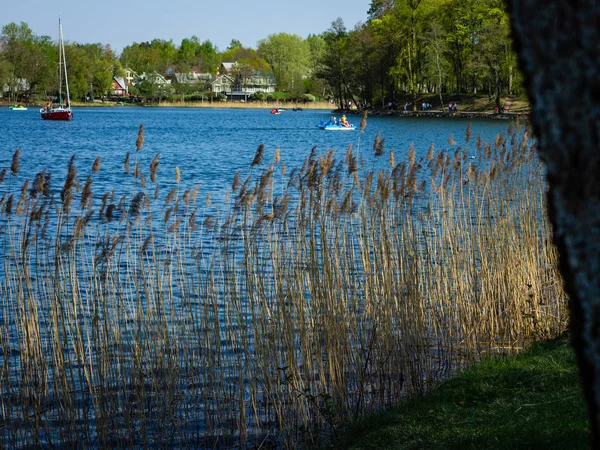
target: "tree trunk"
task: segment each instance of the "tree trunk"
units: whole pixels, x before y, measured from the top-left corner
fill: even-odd
[[[547,166],[549,215],[554,231],[554,241],[559,251],[561,272],[570,301],[570,320],[572,344],[576,354],[583,391],[589,408],[592,448],[600,448],[600,181],[600,103],[600,62],[598,53],[600,1],[572,2],[565,0],[508,0],[516,48],[532,105],[531,120],[538,143],[541,157]]]

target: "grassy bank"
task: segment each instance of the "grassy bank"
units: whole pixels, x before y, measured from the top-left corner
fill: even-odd
[[[589,447],[587,417],[579,385],[574,355],[565,334],[554,340],[535,345],[527,352],[520,355],[490,359],[460,374],[419,400],[406,401],[396,408],[354,426],[347,435],[347,439],[339,447],[357,450],[376,449],[552,449],[583,449]]]

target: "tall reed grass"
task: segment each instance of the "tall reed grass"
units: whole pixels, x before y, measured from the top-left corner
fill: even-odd
[[[144,154],[144,127],[139,130],[135,154],[124,162],[122,194],[94,192],[94,181],[103,174],[99,158],[88,173],[72,158],[60,190],[50,172],[42,169],[31,181],[19,172],[19,151],[2,175],[0,214],[2,257],[0,288],[0,447],[37,447],[292,448],[322,446],[351,420],[395,404],[402,396],[420,394],[452,372],[491,351],[514,351],[534,339],[554,336],[566,327],[567,310],[545,210],[545,181],[529,132],[518,124],[491,143],[473,142],[470,127],[466,131],[467,146],[437,151],[432,146],[425,158],[417,159],[413,147],[399,164],[379,136],[372,149],[377,158],[390,158],[390,168],[376,172],[364,170],[359,143],[337,159],[335,152],[313,149],[303,165],[288,172],[278,152],[272,162],[266,161],[262,144],[245,174],[237,173],[226,202],[217,206],[197,188],[185,188],[186,173],[160,174],[159,155]]]

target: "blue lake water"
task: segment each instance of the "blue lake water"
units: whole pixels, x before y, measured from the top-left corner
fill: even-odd
[[[399,285],[393,296],[402,295],[410,275],[382,278],[362,269],[365,260],[380,258],[379,238],[354,239],[353,221],[363,227],[362,217],[343,216],[343,225],[334,224],[324,249],[304,221],[284,220],[263,221],[236,214],[223,229],[207,225],[206,218],[228,219],[227,210],[219,215],[204,207],[195,218],[185,204],[178,209],[162,199],[152,203],[151,223],[142,222],[129,205],[139,183],[123,175],[125,155],[130,152],[132,169],[137,159],[147,180],[153,155],[160,153],[158,179],[163,198],[175,181],[175,167],[180,168],[183,187],[202,185],[198,199],[211,192],[216,209],[238,170],[254,178],[273,161],[277,147],[288,170],[301,166],[314,146],[319,154],[334,149],[341,160],[349,146],[364,159],[365,170],[389,169],[388,151],[393,151],[397,162],[405,160],[412,142],[418,158],[424,157],[433,142],[436,151],[464,146],[474,156],[476,136],[489,143],[508,129],[508,121],[388,117],[369,117],[365,131],[321,131],[316,124],[331,117],[331,111],[288,111],[272,116],[268,109],[114,108],[75,108],[73,122],[43,122],[36,107],[25,111],[0,110],[0,169],[10,167],[15,149],[21,149],[19,174],[0,185],[0,198],[8,189],[18,192],[26,179],[47,168],[51,174],[56,206],[47,208],[50,219],[59,217],[58,192],[63,185],[69,160],[74,154],[80,182],[84,183],[96,157],[101,157],[101,171],[93,176],[94,198],[112,189],[129,194],[123,211],[133,220],[106,220],[95,212],[82,238],[74,238],[80,216],[61,214],[61,229],[54,220],[46,239],[29,214],[5,214],[7,200],[0,209],[0,292],[0,366],[10,368],[0,373],[0,447],[33,447],[77,444],[88,447],[144,447],[141,436],[160,447],[231,448],[247,439],[253,449],[273,438],[268,448],[290,448],[278,443],[299,438],[297,418],[325,427],[319,432],[328,433],[321,408],[305,409],[298,392],[343,392],[347,406],[366,404],[365,412],[398,396],[411,383],[398,376],[400,368],[428,384],[422,367],[431,367],[428,376],[435,380],[460,360],[444,362],[437,346],[397,346],[397,339],[411,333],[399,327],[411,320],[410,309],[384,306],[376,279]],[[378,315],[372,307],[391,310],[392,338],[381,339],[381,349],[361,355],[364,336],[376,336]],[[381,272],[401,273],[401,266],[414,265],[424,277],[447,273],[437,259],[416,261],[412,251]],[[331,278],[305,270],[316,259],[339,246],[344,250],[331,252],[343,269]],[[293,355],[308,391],[287,386],[288,355]],[[406,232],[417,250],[425,238],[442,248],[426,224]],[[27,326],[35,322],[40,343],[33,355],[45,364],[30,363]],[[329,324],[341,322],[339,312],[346,308],[354,315],[335,338]],[[39,388],[42,414],[33,418],[27,397]],[[385,156],[375,158],[372,144],[378,132],[385,141]],[[318,297],[331,279],[340,284],[340,295]],[[250,168],[259,144],[266,146],[261,166]],[[440,315],[436,322],[452,327],[457,313],[450,307],[450,316]],[[144,123],[145,139],[142,151],[135,152],[139,125]],[[348,357],[338,350],[343,339],[360,355]],[[339,355],[341,378],[331,370],[330,355]],[[23,377],[25,364],[36,365],[37,377]],[[161,351],[173,352],[172,366],[156,355]],[[307,235],[316,244],[303,256]],[[465,143],[465,130],[471,122],[472,141]],[[248,435],[234,433],[241,420]],[[386,223],[375,220],[366,227],[384,227]],[[361,383],[368,383],[368,394],[356,388]],[[340,309],[328,306],[332,299],[339,300]],[[415,360],[414,373],[403,362]],[[359,125],[359,116],[349,116],[350,122]],[[390,231],[402,233],[404,228],[392,226]],[[29,240],[28,225],[37,238]],[[356,254],[356,263],[343,259]],[[370,307],[363,307],[362,299],[369,299]],[[323,360],[322,369],[311,361]],[[66,382],[54,383],[63,374]],[[135,387],[144,378],[143,390]],[[338,238],[338,230],[350,236]],[[292,341],[299,351],[290,351]]]
[[[24,111],[12,111],[5,107],[0,110],[0,168],[10,167],[12,156],[17,148],[21,149],[20,179],[31,178],[46,167],[53,175],[56,184],[62,184],[69,159],[74,154],[80,178],[85,179],[96,157],[101,156],[101,171],[95,179],[94,192],[109,190],[122,181],[123,163],[127,152],[131,152],[132,168],[136,157],[136,141],[139,125],[144,123],[145,143],[138,155],[143,173],[147,176],[149,163],[156,153],[160,153],[159,179],[164,183],[174,182],[176,166],[180,168],[182,184],[186,186],[202,185],[201,192],[211,192],[216,198],[228,189],[236,172],[248,173],[258,144],[265,144],[263,167],[273,160],[276,148],[280,147],[281,159],[289,169],[300,166],[315,145],[319,154],[334,148],[338,159],[343,157],[349,145],[362,156],[367,168],[389,167],[388,156],[373,158],[373,142],[378,131],[385,140],[385,154],[393,150],[397,162],[405,159],[410,145],[414,142],[417,157],[424,156],[432,142],[437,150],[464,145],[466,126],[471,121],[473,139],[468,147],[474,148],[474,139],[479,133],[484,141],[493,141],[497,133],[506,132],[509,123],[501,120],[478,120],[388,117],[368,117],[366,131],[326,131],[318,129],[318,123],[331,117],[331,112],[325,110],[285,111],[278,115],[271,115],[268,109],[166,108],[133,107],[89,108],[75,108],[72,122],[42,121],[37,107]],[[348,120],[358,126],[361,117],[351,115]],[[447,143],[450,134],[458,144],[451,146]]]

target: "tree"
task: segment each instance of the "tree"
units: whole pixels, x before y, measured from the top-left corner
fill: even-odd
[[[285,33],[270,35],[265,39],[259,41],[258,48],[258,55],[267,61],[273,70],[278,90],[293,91],[294,83],[296,88],[301,87],[302,76],[308,72],[308,60],[310,52],[309,44],[297,35],[292,35]]]
[[[553,238],[560,254],[560,266],[565,288],[570,300],[570,316],[571,338],[577,359],[583,391],[589,410],[592,448],[600,448],[600,275],[600,184],[598,178],[600,171],[600,124],[598,120],[600,83],[600,67],[597,44],[600,40],[600,30],[597,25],[600,14],[600,1],[572,2],[557,0],[508,0],[515,44],[531,102],[531,122],[538,141],[540,155],[547,168],[548,192],[548,213],[554,229]]]
[[[437,89],[442,110],[443,112],[445,109],[442,93],[443,81],[443,60],[442,56],[445,51],[446,45],[445,39],[443,38],[441,26],[437,22],[433,22],[425,38],[428,45],[427,49],[430,55],[429,61],[437,80]]]
[[[344,109],[344,103],[345,69],[343,58],[346,50],[346,43],[348,34],[342,19],[338,18],[331,24],[331,28],[323,35],[327,48],[321,60],[317,75],[321,78],[325,79],[329,85],[334,91],[334,96],[338,99],[340,109]]]
[[[407,83],[409,92],[411,93],[412,99],[413,109],[417,110],[417,96],[421,79],[420,72],[420,63],[419,58],[421,51],[422,21],[421,17],[423,13],[422,0],[405,0],[397,2],[392,12],[394,18],[392,25],[397,24],[396,30],[401,38],[399,41],[402,50],[392,70],[399,75],[403,75]]]
[[[270,69],[270,67],[268,63],[258,55],[257,51],[253,49],[249,49],[242,47],[236,47],[225,52],[222,56],[222,60],[228,62],[236,62],[241,65],[245,65],[256,71],[266,71]]]
[[[236,39],[232,39],[228,47],[227,46],[227,51],[233,50],[237,48],[241,48],[242,46],[242,42]]]

